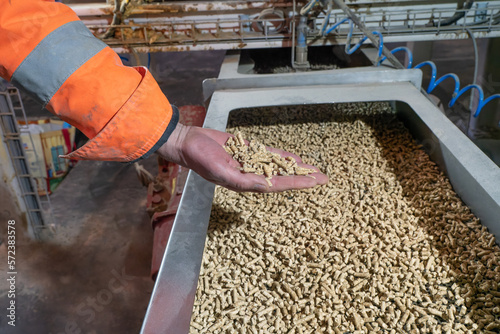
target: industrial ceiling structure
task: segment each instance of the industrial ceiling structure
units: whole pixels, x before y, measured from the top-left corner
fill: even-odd
[[[349,22],[343,21],[346,17],[345,12],[331,0],[291,1],[262,0],[240,1],[158,1],[152,2],[119,0],[115,3],[75,4],[71,6],[92,31],[118,52],[129,52],[133,50],[141,52],[230,49],[290,47],[294,45],[295,29],[299,24],[301,16],[306,18],[307,45],[327,45],[344,44],[364,34],[356,25],[351,30]],[[368,29],[379,31],[387,42],[400,42],[468,38],[468,29],[478,38],[500,37],[500,1],[429,1],[425,0],[403,1],[350,1],[345,2]]]

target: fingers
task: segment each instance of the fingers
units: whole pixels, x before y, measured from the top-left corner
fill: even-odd
[[[272,186],[268,188],[266,192],[279,192],[289,190],[294,190],[309,188],[328,183],[328,178],[326,175],[319,173],[315,173],[307,176],[299,176],[295,175],[291,176],[274,176],[271,180]]]
[[[274,176],[270,179],[271,185],[268,184],[264,176],[250,173],[243,173],[238,169],[234,168],[227,169],[223,178],[212,181],[231,190],[239,192],[258,192],[263,193],[276,192],[280,192],[288,190],[293,190],[304,189],[326,184],[329,180],[328,176],[321,173],[314,173],[307,176],[299,176],[295,175],[289,176]]]
[[[320,172],[314,173],[307,176],[300,176],[296,175],[288,176],[274,176],[270,179],[271,185],[269,185],[264,175],[258,175],[251,173],[243,173],[239,168],[239,163],[227,155],[224,157],[219,157],[218,161],[224,161],[223,163],[213,167],[211,175],[201,175],[210,181],[234,191],[241,192],[259,192],[263,193],[272,192],[277,192],[296,189],[303,189],[325,184],[329,181],[328,177]],[[318,168],[305,164],[301,164],[301,167],[313,168],[318,171]],[[219,153],[224,154],[225,150]]]
[[[319,168],[313,165],[311,165],[303,163],[298,163],[298,166],[303,168],[312,169],[318,172],[318,173],[322,173],[319,169]]]
[[[239,168],[239,164],[228,155],[227,166],[220,166],[220,172],[213,182],[223,186],[234,191],[241,192],[260,192],[264,193],[271,192],[279,192],[288,190],[308,188],[328,183],[329,179],[325,174],[321,173],[317,167],[301,163],[298,163],[300,167],[315,169],[318,172],[303,176],[296,175],[284,176],[274,176],[270,179],[271,185],[269,185],[264,175],[258,175],[251,173],[243,173]]]
[[[290,152],[275,148],[271,147],[266,147],[267,150],[271,152],[276,153],[283,157],[290,157],[294,158],[297,163],[302,163],[302,159],[298,156]]]
[[[267,192],[267,188],[270,188],[264,176],[250,173],[244,173],[239,170],[239,168],[231,166],[226,166],[223,173],[217,173],[212,181],[217,184],[225,187],[231,190],[238,192]]]
[[[268,185],[267,182],[263,176],[252,174],[246,174],[240,173],[240,175],[235,178],[229,177],[224,180],[214,180],[213,182],[231,190],[238,192],[254,192],[263,193],[280,192],[290,190],[296,190],[310,188],[320,185],[326,184],[329,178],[325,175],[317,173],[310,176],[274,176],[270,181],[272,185]]]
[[[204,128],[203,130],[207,136],[208,136],[214,140],[222,146],[224,146],[227,141],[230,137],[234,137],[234,135],[216,130],[212,129],[206,129]],[[292,157],[297,161],[295,162],[301,163],[302,159],[298,156],[290,152],[288,152],[284,150],[271,147],[266,147],[267,150],[281,155],[283,157],[288,157],[288,156]],[[245,141],[248,146],[249,143],[246,139]]]

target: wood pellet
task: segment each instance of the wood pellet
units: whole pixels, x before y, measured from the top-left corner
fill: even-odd
[[[299,106],[234,111],[230,118],[228,131],[300,155],[305,163],[317,166],[331,178],[329,184],[311,189],[270,194],[236,193],[217,186],[192,316],[191,333],[500,333],[500,250],[494,238],[453,191],[448,179],[430,159],[384,102],[383,103]]]
[[[284,157],[267,149],[262,143],[252,140],[247,144],[241,132],[237,132],[234,137],[230,137],[224,145],[226,152],[242,165],[241,171],[245,173],[253,173],[259,175],[265,175],[265,179],[270,187],[272,185],[271,180],[273,176],[279,175],[283,176],[302,175],[307,175],[316,172],[314,169],[300,167],[294,158],[290,156]]]

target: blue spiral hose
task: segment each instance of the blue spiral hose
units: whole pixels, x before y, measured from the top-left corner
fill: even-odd
[[[426,66],[431,67],[431,79],[426,91],[429,95],[439,84],[448,79],[452,79],[455,83],[455,86],[451,101],[449,103],[449,107],[452,107],[461,96],[469,90],[476,89],[478,92],[479,97],[478,104],[473,116],[478,117],[484,106],[495,99],[500,98],[500,94],[492,95],[485,99],[483,90],[478,84],[470,84],[461,89],[460,88],[460,79],[455,73],[448,73],[437,79],[437,68],[435,63],[431,61],[425,61],[413,67],[413,55],[410,49],[406,47],[397,47],[390,52],[393,54],[403,51],[408,55],[408,63],[407,68],[421,69]],[[351,47],[351,41],[354,28],[354,24],[350,18],[344,18],[344,19],[336,23],[326,31],[326,24],[322,27],[321,35],[326,36],[343,24],[349,21],[350,25],[347,39],[346,48],[346,53],[350,55],[359,49],[359,47],[369,38],[366,36],[362,37],[358,43],[355,46]],[[388,57],[382,57],[382,53],[384,44],[382,33],[376,31],[371,32],[379,37],[378,54],[378,60],[376,66],[380,66]],[[328,14],[325,20],[329,20],[331,14]]]

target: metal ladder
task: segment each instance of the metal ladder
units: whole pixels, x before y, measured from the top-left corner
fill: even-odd
[[[52,207],[44,181],[40,188],[35,181],[29,169],[29,165],[25,154],[28,150],[24,148],[21,139],[21,129],[25,129],[31,142],[31,150],[35,156],[37,164],[40,161],[37,153],[34,149],[33,139],[27,130],[28,126],[27,118],[18,88],[8,86],[5,91],[0,91],[0,123],[4,141],[8,149],[9,154],[22,197],[26,207],[28,223],[28,232],[31,237],[35,239],[40,239],[40,230],[49,227],[49,216],[51,222],[55,223],[53,215]],[[22,113],[26,125],[19,125],[16,116],[16,112]],[[44,190],[43,201],[39,194],[39,190]]]

